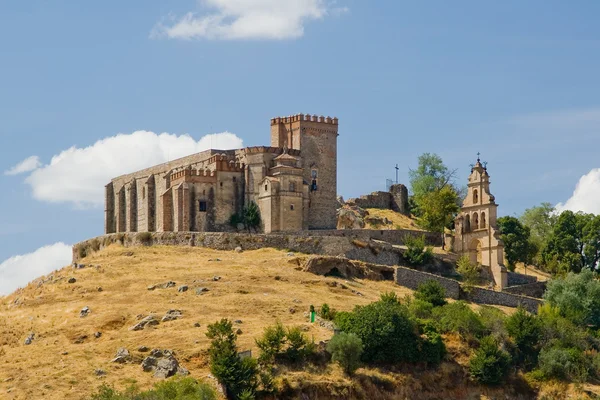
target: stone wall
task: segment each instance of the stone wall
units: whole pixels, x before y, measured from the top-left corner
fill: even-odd
[[[476,288],[471,288],[469,292],[465,292],[463,297],[467,300],[480,304],[498,305],[502,306],[513,307],[521,306],[531,313],[537,313],[538,306],[542,305],[543,301],[539,299],[504,292],[500,292],[474,287]]]
[[[424,235],[427,244],[431,246],[441,246],[442,240],[440,235],[436,233],[422,231],[401,229],[397,230],[356,229],[356,230],[347,229],[345,230],[314,230],[298,232],[294,232],[294,235],[303,236],[322,236],[345,237],[354,238],[360,240],[368,240],[370,239],[382,241],[397,245],[403,245],[405,236],[419,236]]]
[[[446,289],[446,297],[454,299],[459,299],[460,295],[460,285],[458,281],[442,277],[441,276],[403,267],[397,267],[394,280],[397,284],[411,289],[416,290],[420,284],[430,280],[434,280],[440,283]]]
[[[532,297],[541,299],[546,289],[547,282],[544,281],[540,282],[535,282],[527,284],[509,287],[505,288],[504,292]]]
[[[408,190],[406,186],[402,184],[395,184],[390,186],[391,202],[391,208],[392,210],[406,215],[410,215],[408,196]]]
[[[509,287],[512,286],[529,284],[532,283],[537,282],[537,277],[529,275],[525,275],[520,273],[512,272],[507,272],[507,282]]]
[[[353,203],[362,208],[370,208],[391,209],[392,200],[392,196],[390,192],[377,191],[367,195],[364,195],[358,198],[348,200],[348,203]]]

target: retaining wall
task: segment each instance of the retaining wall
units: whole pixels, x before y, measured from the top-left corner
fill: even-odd
[[[546,289],[547,282],[544,281],[540,282],[536,282],[528,284],[508,287],[504,289],[504,292],[532,297],[541,299]]]
[[[508,286],[512,286],[530,284],[536,282],[537,282],[537,277],[529,275],[525,275],[520,273],[511,272],[507,272],[507,281]]]
[[[442,242],[441,234],[422,231],[401,229],[397,230],[350,229],[345,230],[341,229],[339,230],[313,230],[288,233],[291,235],[303,237],[316,236],[341,237],[347,237],[362,240],[368,240],[370,239],[384,241],[391,244],[404,245],[404,237],[409,236],[417,237],[424,235],[427,244],[433,246],[441,246]]]
[[[446,289],[446,297],[454,299],[459,299],[460,295],[460,285],[458,281],[442,277],[437,275],[402,267],[397,267],[396,270],[394,279],[397,284],[411,289],[416,290],[420,284],[430,280],[434,280],[440,283]]]
[[[472,302],[480,304],[497,305],[511,307],[516,307],[521,306],[532,313],[536,313],[539,305],[543,304],[542,300],[524,296],[504,292],[500,292],[474,287],[476,288],[471,288],[469,292],[463,292],[463,298]]]

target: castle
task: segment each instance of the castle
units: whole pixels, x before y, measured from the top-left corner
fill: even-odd
[[[271,118],[271,146],[248,147],[234,150],[208,150],[113,179],[105,188],[105,233],[130,232],[178,232],[187,231],[210,232],[232,230],[230,220],[233,215],[240,215],[244,207],[254,202],[259,206],[264,233],[316,229],[335,229],[337,221],[337,152],[338,118],[298,114],[294,116]]]

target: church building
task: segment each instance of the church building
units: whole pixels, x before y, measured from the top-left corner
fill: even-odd
[[[230,222],[233,215],[238,214],[252,202],[257,204],[261,212],[262,228],[264,233],[336,228],[337,188],[337,151],[338,119],[324,116],[298,114],[293,116],[272,118],[270,122],[271,146],[248,147],[234,150],[212,149],[115,178],[105,187],[105,233],[128,232],[173,232],[187,231],[208,232],[233,230]]]

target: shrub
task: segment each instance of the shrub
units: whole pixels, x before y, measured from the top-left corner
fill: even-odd
[[[265,328],[261,339],[254,340],[259,350],[260,348],[261,354],[258,361],[262,364],[268,364],[273,362],[277,354],[281,353],[282,350],[285,343],[286,332],[282,324],[278,322],[276,325]]]
[[[321,307],[319,314],[321,318],[332,321],[335,318],[336,310],[329,307],[328,303],[324,303]]]
[[[457,262],[457,271],[462,277],[464,282],[467,286],[471,286],[479,283],[481,267],[471,262],[468,255],[462,255]]]
[[[562,316],[567,318],[577,324],[584,324],[589,325],[597,329],[600,327],[600,281],[594,278],[594,273],[588,269],[584,269],[580,274],[569,273],[565,278],[557,278],[550,281],[544,294],[544,298],[551,306],[558,307]]]
[[[410,299],[410,298],[405,301],[405,303],[411,316],[417,319],[423,320],[431,318],[433,314],[433,310],[434,306],[430,302],[422,300],[416,298]]]
[[[527,366],[535,365],[539,349],[539,345],[542,333],[540,321],[537,317],[526,312],[523,308],[519,307],[516,313],[510,316],[506,320],[506,328],[507,332],[514,341],[517,349],[514,359],[519,364],[523,364]]]
[[[409,318],[408,309],[399,303],[392,303],[379,301],[365,306],[356,306],[353,312],[338,312],[335,321],[336,325],[340,330],[357,335],[362,341],[364,348],[362,360],[366,362],[378,362],[393,363],[405,361],[416,361],[418,357],[418,344],[419,340],[417,327],[414,321]]]
[[[470,375],[477,381],[484,384],[497,384],[501,382],[507,374],[510,363],[510,357],[508,353],[500,349],[496,340],[491,336],[485,336],[480,342],[480,346],[471,359],[469,365]]]
[[[404,238],[404,243],[407,247],[407,251],[405,252],[405,256],[411,265],[423,265],[428,263],[432,261],[433,257],[433,252],[431,247],[426,248],[425,243],[425,235],[418,236],[406,235]]]
[[[222,320],[209,325],[206,335],[212,341],[209,349],[210,365],[210,371],[234,398],[238,398],[243,392],[249,391],[254,393],[257,387],[257,380],[258,368],[256,360],[249,357],[243,359],[239,357],[236,344],[237,336],[233,331],[231,322],[226,319]]]
[[[155,384],[154,389],[147,391],[141,392],[135,387],[131,387],[122,392],[120,392],[109,386],[103,385],[99,388],[98,392],[92,395],[91,400],[185,400],[189,399],[208,400],[213,400],[217,399],[216,391],[208,384],[199,382],[190,377],[179,379],[172,379]]]
[[[436,365],[440,363],[446,353],[446,348],[441,336],[432,324],[425,324],[423,327],[423,333],[421,336],[422,341],[421,342],[420,351],[421,361]]]
[[[86,257],[87,255],[87,251],[85,246],[81,245],[80,244],[77,248],[77,252],[78,252],[79,259],[82,259]]]
[[[566,318],[562,316],[559,309],[546,303],[539,308],[538,317],[541,324],[542,340],[545,345],[559,345],[564,348],[575,347],[579,348],[583,350],[587,349],[589,337],[587,332]]]
[[[391,292],[385,292],[380,294],[380,299],[382,302],[386,302],[392,304],[398,303],[399,301],[397,294],[393,291],[389,291]]]
[[[342,332],[333,336],[333,337],[327,346],[327,350],[332,354],[332,360],[340,365],[346,374],[352,375],[360,365],[360,360],[363,350],[362,340],[356,334]]]
[[[447,304],[440,308],[434,309],[434,318],[440,331],[443,332],[455,332],[467,339],[469,336],[480,337],[484,334],[485,328],[481,319],[476,313],[472,311],[468,304],[463,301],[457,301],[452,303]]]
[[[590,365],[583,352],[576,348],[549,347],[541,350],[538,361],[539,371],[542,378],[547,379],[553,378],[560,379],[578,381],[585,381],[589,373]]]
[[[152,239],[152,233],[148,232],[141,232],[136,235],[139,242],[143,244],[147,244],[151,243]]]
[[[434,280],[429,280],[419,285],[414,295],[415,299],[425,301],[430,303],[434,306],[442,306],[446,304],[445,297],[446,293],[444,288],[438,281]]]
[[[482,306],[479,311],[479,315],[483,325],[485,329],[485,334],[494,336],[498,340],[502,340],[507,337],[507,333],[505,325],[506,315],[500,310],[494,307],[488,306]]]
[[[288,346],[284,353],[285,358],[292,362],[297,362],[305,360],[309,356],[314,353],[315,347],[314,342],[309,341],[305,334],[301,331],[299,327],[288,328],[286,335],[286,339]]]

